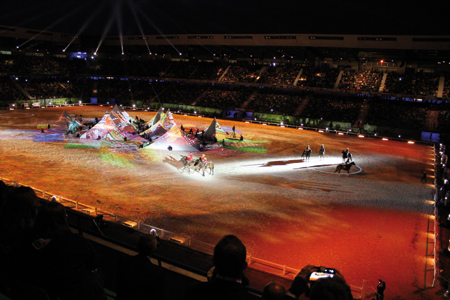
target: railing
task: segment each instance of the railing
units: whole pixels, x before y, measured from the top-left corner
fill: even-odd
[[[304,130],[315,131],[321,133],[332,133],[340,135],[348,135],[357,136],[361,138],[369,138],[386,140],[399,141],[404,142],[432,146],[436,143],[433,142],[421,141],[392,137],[382,136],[377,134],[361,133],[352,129],[342,130],[329,129],[325,128],[326,129],[314,127],[301,126],[293,124],[289,124],[278,122],[274,122],[259,120],[251,120],[243,119],[242,122],[249,123],[254,123],[263,125],[276,126],[286,128],[291,128],[295,129]]]
[[[53,193],[28,186],[33,189],[38,197],[48,201],[56,201],[71,209],[84,215],[88,215],[94,217],[101,215],[103,220],[111,221],[139,231],[143,233],[149,233],[154,229],[160,238],[172,242],[182,245],[207,254],[213,254],[214,246],[188,237],[184,237],[175,233],[147,224],[111,213],[105,211],[93,206],[88,205],[60,196],[54,195]],[[300,270],[257,258],[248,253],[247,258],[248,265],[255,269],[263,269],[272,274],[283,276],[293,279],[300,271]],[[358,295],[353,299],[364,299],[366,286],[366,282],[364,279],[361,287],[350,285],[352,292]],[[165,257],[164,261],[200,275],[205,276],[203,271],[172,261],[168,261]],[[0,180],[14,186],[21,186],[20,183],[1,177]],[[102,232],[98,229],[103,238],[107,238]],[[118,244],[123,244],[117,241],[113,241]]]

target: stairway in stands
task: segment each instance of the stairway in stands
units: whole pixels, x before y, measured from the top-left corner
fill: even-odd
[[[293,115],[294,116],[300,116],[308,104],[309,102],[309,98],[307,97],[303,99],[301,104],[298,106]]]
[[[364,125],[370,106],[367,99],[364,99],[363,103],[361,104],[361,108],[359,112],[358,116],[355,122],[352,127],[355,128],[360,128],[360,129],[364,127]]]
[[[437,128],[438,124],[439,111],[427,110],[425,125],[425,129],[430,132],[432,132]]]

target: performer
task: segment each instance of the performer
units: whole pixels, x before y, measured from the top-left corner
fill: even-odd
[[[205,154],[202,154],[201,158],[204,164],[207,164],[207,159]]]
[[[187,156],[186,161],[189,162],[193,159],[193,155],[191,151],[189,156]]]
[[[312,150],[311,151],[310,145],[307,145],[307,147],[305,151],[306,154],[311,154]]]
[[[319,157],[321,161],[324,157],[325,153],[325,151],[324,144],[322,144],[320,149],[319,150]]]

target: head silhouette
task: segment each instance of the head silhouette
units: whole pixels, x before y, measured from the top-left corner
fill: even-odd
[[[216,268],[218,275],[235,278],[240,278],[243,270],[247,267],[246,258],[246,248],[240,240],[240,239],[233,235],[227,235],[222,238],[215,247],[214,251],[213,262]]]

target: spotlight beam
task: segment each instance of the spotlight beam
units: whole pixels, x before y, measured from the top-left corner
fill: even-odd
[[[127,0],[128,4],[129,7],[133,15],[139,30],[143,38],[143,40],[148,50],[148,53],[151,53],[150,49],[148,45],[146,36],[144,34],[143,29],[140,23],[140,21],[135,9],[134,4],[130,1],[132,0]]]
[[[17,49],[21,47],[29,42],[33,40],[39,36],[44,32],[52,28],[63,21],[67,19],[67,18],[81,10],[84,6],[82,6],[84,5],[80,6],[76,9],[71,11],[69,14],[65,15],[48,26],[37,34],[32,37],[20,45],[16,47]],[[85,5],[87,5],[86,3]]]
[[[143,11],[139,11],[144,18],[157,30],[159,34],[163,36],[167,43],[168,43],[178,52],[176,53],[180,53],[180,51],[172,44],[170,40],[166,38],[165,34],[159,29],[147,15],[145,15]]]
[[[97,53],[105,38],[107,33],[108,33],[111,26],[114,20],[115,14],[111,14],[109,19],[105,27],[98,45],[96,49],[94,54],[98,54]]]
[[[64,48],[63,52],[65,52],[68,48],[79,36],[87,27],[92,21],[94,18],[94,17],[98,15],[99,13],[103,8],[107,2],[104,2],[102,6],[96,10],[82,26],[78,31],[77,33],[72,39],[66,47]]]

